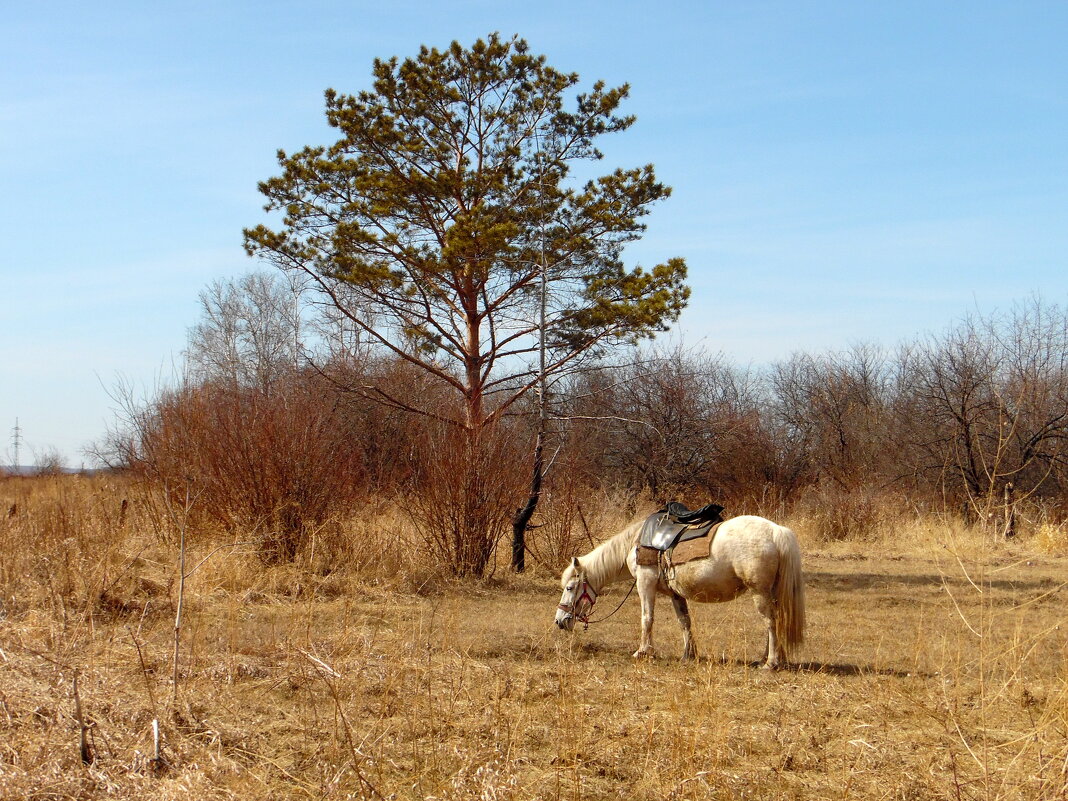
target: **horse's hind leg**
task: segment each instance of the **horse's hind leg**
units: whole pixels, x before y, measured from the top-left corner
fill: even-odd
[[[777,641],[775,620],[776,612],[776,606],[773,600],[764,594],[758,593],[753,596],[758,611],[765,620],[767,625],[767,644],[762,667],[769,669],[775,669],[779,667],[780,659],[785,660],[785,655]]]
[[[672,599],[674,609],[683,634],[683,646],[682,661],[688,661],[693,659],[697,656],[693,642],[691,620],[688,610],[688,605],[686,599],[677,594],[673,594]]]

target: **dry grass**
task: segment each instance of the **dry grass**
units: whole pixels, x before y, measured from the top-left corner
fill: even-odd
[[[17,514],[0,521],[0,798],[131,798],[666,799],[670,798],[1063,799],[1068,793],[1068,651],[1065,644],[1068,561],[1054,534],[1037,533],[998,547],[982,532],[915,521],[863,540],[807,542],[802,520],[793,520],[805,551],[809,614],[808,642],[792,670],[759,671],[760,625],[750,602],[692,607],[701,659],[686,666],[674,660],[681,644],[667,603],[659,606],[658,660],[633,662],[638,615],[633,597],[614,618],[570,636],[551,629],[559,589],[548,569],[466,585],[446,580],[402,539],[383,532],[404,530],[396,510],[374,508],[318,533],[314,547],[298,565],[264,568],[245,547],[197,540],[187,560],[196,569],[188,579],[177,704],[170,703],[176,546],[156,510],[119,481],[50,479],[0,482],[0,511],[17,504]],[[72,684],[78,675],[91,763],[80,761]],[[608,504],[584,514],[592,530],[606,535],[622,522]],[[162,724],[162,761],[153,762],[152,720]],[[619,585],[598,607],[610,612],[627,588]],[[121,498],[134,499],[123,516]]]

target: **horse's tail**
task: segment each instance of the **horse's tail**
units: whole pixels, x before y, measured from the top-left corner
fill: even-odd
[[[805,597],[801,563],[801,553],[795,533],[787,527],[779,527],[774,536],[779,555],[779,568],[774,589],[776,605],[775,625],[777,641],[791,647],[803,644],[805,623]]]

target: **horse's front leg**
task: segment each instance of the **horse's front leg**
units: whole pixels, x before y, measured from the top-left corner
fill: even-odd
[[[639,648],[633,653],[634,658],[650,657],[654,655],[652,631],[657,584],[659,580],[659,569],[655,566],[641,566],[636,568],[635,580],[641,607],[641,638]]]
[[[672,600],[677,619],[682,630],[683,638],[683,646],[682,661],[689,661],[697,657],[693,641],[691,619],[689,615],[687,600],[680,595],[673,593]]]

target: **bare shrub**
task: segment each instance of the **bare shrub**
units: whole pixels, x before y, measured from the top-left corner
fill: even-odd
[[[35,454],[36,474],[44,476],[57,476],[67,472],[67,466],[66,461],[56,447],[45,447],[41,452]]]
[[[491,565],[496,547],[510,525],[517,498],[521,496],[524,478],[522,452],[517,447],[517,440],[503,424],[483,427],[476,436],[464,429],[434,421],[423,421],[413,447],[415,481],[408,500],[413,525],[423,539],[450,571],[459,576],[482,576]]]
[[[570,464],[555,463],[548,475],[542,493],[535,522],[526,541],[527,549],[539,565],[554,572],[562,568],[571,557],[589,548],[592,542],[586,527],[588,525],[581,507],[586,488]]]
[[[195,500],[190,511],[194,529],[219,528],[230,533],[257,537],[260,556],[267,562],[292,560],[311,532],[334,516],[346,512],[362,496],[364,471],[359,443],[350,438],[341,422],[338,397],[326,384],[307,375],[300,379],[276,384],[270,394],[251,388],[212,383],[185,385],[165,393],[144,407],[128,409],[129,428],[122,439],[113,438],[124,462],[134,473],[161,488],[175,503],[184,501],[187,487]]]

